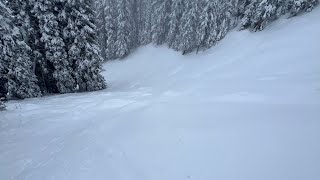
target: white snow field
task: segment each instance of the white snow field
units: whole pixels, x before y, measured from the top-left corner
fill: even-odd
[[[220,43],[215,47],[202,53],[185,56],[164,47],[147,47],[141,48],[125,60],[105,63],[105,73],[110,88],[97,92],[62,95],[8,102],[8,111],[0,113],[0,180],[83,180],[264,180],[320,180],[320,7],[312,12],[290,19],[282,19],[274,23],[262,32],[254,33],[248,31],[232,32]]]

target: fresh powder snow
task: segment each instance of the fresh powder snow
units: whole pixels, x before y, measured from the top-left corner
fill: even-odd
[[[139,49],[125,60],[106,63],[104,67],[104,75],[108,81],[108,89],[96,92],[61,95],[7,102],[8,110],[0,113],[0,180],[53,180],[87,179],[92,180],[233,180],[316,180],[320,178],[320,8],[316,8],[313,12],[291,19],[283,18],[273,23],[262,32],[254,33],[248,31],[232,32],[216,46],[205,52],[183,56],[176,52],[163,47],[148,46]]]

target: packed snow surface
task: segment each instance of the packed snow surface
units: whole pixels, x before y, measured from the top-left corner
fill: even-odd
[[[320,9],[318,8],[311,13],[290,19],[282,19],[274,23],[262,32],[254,33],[248,31],[232,32],[217,46],[205,52],[183,56],[164,47],[154,47],[150,46],[140,49],[125,60],[106,63],[104,74],[108,82],[109,88],[99,92],[59,95],[21,101],[12,101],[8,103],[8,111],[0,113],[0,179],[57,180],[87,179],[92,180],[278,180],[320,180]]]

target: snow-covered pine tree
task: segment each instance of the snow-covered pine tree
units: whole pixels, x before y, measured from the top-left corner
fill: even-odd
[[[240,2],[239,1],[241,0],[228,0],[225,5],[222,11],[225,12],[229,22],[229,30],[235,28],[239,23],[240,18],[239,15],[239,11],[238,7]]]
[[[175,50],[179,50],[179,42],[177,38],[178,38],[180,31],[180,24],[183,12],[184,6],[184,2],[183,4],[182,0],[174,0],[170,8],[171,10],[169,14],[168,31],[167,40],[166,40],[169,47],[175,49]]]
[[[244,10],[241,21],[241,30],[245,29],[250,27],[252,23],[252,17],[256,14],[254,14],[258,4],[258,0],[250,0],[243,3],[244,7],[243,8]],[[241,7],[242,9],[242,6]]]
[[[240,4],[242,0],[229,0],[226,2],[226,6],[223,7],[228,8],[228,12],[230,12],[230,23],[229,27],[230,27],[229,29],[235,28],[238,24],[240,19]]]
[[[67,0],[67,1],[64,7],[65,9],[65,16],[67,19],[67,25],[64,30],[64,36],[66,45],[68,50],[68,54],[69,62],[72,62],[73,72],[73,76],[75,79],[79,89],[79,91],[91,91],[100,90],[106,88],[105,80],[100,74],[102,66],[102,58],[100,55],[100,50],[97,41],[97,36],[96,27],[94,24],[95,13],[93,9],[93,0]]]
[[[251,28],[255,31],[259,31],[263,30],[270,21],[272,21],[278,17],[276,17],[277,7],[277,0],[263,0],[257,4],[255,11],[252,17],[251,16],[252,21]]]
[[[16,98],[20,99],[36,97],[40,96],[41,94],[39,86],[37,84],[37,79],[34,70],[35,64],[29,56],[29,49],[23,40],[20,34],[17,34],[16,41],[14,52],[15,53],[11,60],[9,64],[8,79],[8,99]]]
[[[0,98],[2,98],[6,96],[8,91],[7,88],[8,78],[9,64],[11,60],[14,53],[13,51],[14,43],[15,45],[12,35],[13,28],[11,14],[11,10],[8,8],[3,0],[0,0]]]
[[[16,21],[14,20],[13,11],[6,6],[5,2],[0,1],[0,20],[1,24],[0,33],[0,39],[2,43],[0,43],[0,49],[2,49],[0,57],[0,70],[1,76],[0,85],[3,92],[0,94],[6,93],[7,98],[21,98],[19,99],[41,96],[40,89],[37,84],[37,80],[34,72],[35,62],[33,62],[29,55],[30,49],[25,42],[25,37],[21,33],[21,29],[15,25]],[[11,7],[11,4],[8,5]]]
[[[241,29],[250,28],[255,31],[260,31],[264,29],[270,22],[275,20],[288,11],[290,12],[294,6],[292,5],[294,1],[295,0],[288,0],[290,1],[282,0],[251,0],[249,4],[247,4],[246,4],[248,1],[245,2],[246,6],[246,10],[242,16],[242,20]],[[306,0],[310,2],[314,0]],[[291,14],[295,14],[296,13],[291,13]],[[296,11],[294,10],[292,11],[292,12]]]
[[[143,12],[144,14],[143,7],[144,9],[143,4],[143,0],[136,0],[134,1],[135,5],[135,10],[134,12],[136,24],[136,42],[137,40],[136,44],[136,48],[137,47],[141,45],[141,33],[142,35],[141,31],[143,28],[143,20],[145,20],[145,17],[143,17]]]
[[[230,9],[231,11],[231,8],[227,2],[218,3],[216,7],[218,12],[217,15],[217,25],[218,23],[217,35],[216,40],[217,42],[224,38],[227,33],[229,29],[231,14]]]
[[[114,45],[115,45],[116,37],[116,24],[115,26],[116,11],[115,4],[114,0],[98,0],[95,2],[96,16],[96,22],[99,44],[101,50],[101,54],[102,58],[106,61],[107,60],[115,59],[115,51],[116,49]]]
[[[166,41],[166,37],[168,32],[168,24],[170,8],[172,3],[171,0],[154,0],[152,7],[151,24],[152,24],[151,28],[152,42],[158,45],[162,44]]]
[[[97,34],[99,38],[98,37],[99,46],[101,50],[101,54],[102,58],[106,61],[107,60],[106,51],[107,36],[106,29],[106,12],[105,12],[107,0],[96,0],[95,3],[96,19],[95,23],[97,28]]]
[[[117,32],[116,31],[115,16],[116,18],[115,6],[115,2],[112,0],[107,0],[104,12],[105,12],[105,24],[106,42],[106,46],[104,50],[106,55],[106,59],[109,60],[114,59],[116,56],[116,50],[115,45]]]
[[[312,11],[315,6],[319,4],[319,0],[289,0],[288,5],[288,10],[291,16],[295,16],[299,14],[300,13],[304,12],[308,12]]]
[[[229,0],[225,1],[218,1],[218,4],[216,4],[217,12],[218,10],[217,16],[218,32],[216,40],[219,41],[223,39],[231,28],[235,27],[237,21],[235,16],[236,12],[236,9],[235,4],[237,3],[236,0]]]
[[[0,52],[0,98],[6,96],[7,92],[7,84],[8,80],[7,76],[9,67],[9,63],[13,55],[13,51],[12,50],[14,45],[14,41],[12,37],[12,32],[13,28],[12,24],[11,13],[10,9],[8,8],[3,0],[0,0]]]
[[[57,0],[37,0],[34,5],[33,11],[37,17],[41,36],[40,40],[42,44],[44,61],[43,63],[46,68],[47,75],[47,79],[52,79],[52,83],[47,81],[46,84],[50,84],[50,89],[55,93],[67,93],[74,92],[76,87],[75,81],[72,75],[72,66],[71,62],[69,62],[64,41],[63,42],[63,38],[60,20],[62,20],[60,14],[64,5],[63,1]]]
[[[209,19],[208,12],[206,8],[207,8],[207,3],[209,3],[205,0],[201,0],[200,2],[199,0],[199,19],[198,23],[196,27],[196,34],[195,41],[197,48],[197,53],[204,45],[204,41],[208,34],[208,27]]]
[[[236,7],[237,9],[237,18],[241,19],[243,18],[246,11],[248,7],[251,3],[252,0],[239,0],[236,6],[238,7]]]
[[[131,45],[131,49],[137,48],[138,47],[140,43],[139,42],[139,32],[140,28],[139,19],[139,11],[138,13],[139,7],[139,1],[141,0],[128,0],[129,2],[129,10],[128,8],[129,13],[131,28],[130,34],[132,41]]]
[[[200,21],[199,19],[200,24],[198,27],[197,44],[198,48],[201,47],[205,49],[207,49],[211,47],[216,44],[217,40],[218,30],[218,26],[217,21],[219,11],[218,10],[218,6],[217,1],[207,0],[205,0],[203,4],[204,8],[200,16]]]
[[[199,11],[198,6],[198,1],[189,0],[185,0],[185,6],[184,11],[181,18],[180,29],[179,27],[180,33],[180,43],[179,50],[183,52],[183,54],[193,51],[196,46],[196,27],[198,23],[198,15]]]
[[[149,0],[140,0],[140,7],[141,5],[140,12],[140,22],[141,24],[139,32],[139,39],[140,45],[146,45],[152,42],[151,35],[151,18],[152,6],[152,2]]]
[[[115,43],[116,53],[116,57],[119,58],[123,58],[128,55],[131,49],[131,45],[132,41],[131,37],[130,32],[132,29],[132,27],[130,25],[130,20],[128,8],[128,4],[127,0],[117,0],[117,4],[116,8],[118,12],[117,13],[116,23],[117,25],[117,38]]]
[[[19,27],[22,33],[25,38],[25,42],[31,50],[30,57],[34,64],[34,70],[37,77],[38,82],[37,83],[43,93],[47,93],[58,92],[53,78],[50,74],[48,68],[44,55],[45,55],[44,46],[42,42],[40,41],[41,37],[40,29],[39,24],[39,20],[35,13],[36,13],[34,6],[36,5],[36,0],[11,0],[7,2],[13,11],[16,23]]]

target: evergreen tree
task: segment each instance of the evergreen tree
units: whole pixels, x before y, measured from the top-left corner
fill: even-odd
[[[234,0],[227,0],[229,1],[221,2],[217,2],[220,4],[217,4],[216,8],[219,13],[217,15],[218,32],[216,40],[219,41],[223,39],[226,35],[230,29],[234,27],[237,20],[235,18],[236,10],[236,6],[235,8],[236,1]]]
[[[12,47],[14,45],[14,41],[12,37],[12,32],[13,28],[11,23],[10,10],[6,7],[5,3],[1,0],[0,3],[0,98],[6,96],[7,92],[7,78],[9,63],[12,56],[13,56]]]
[[[209,12],[207,8],[208,8],[208,1],[202,0],[199,5],[199,21],[196,27],[196,34],[195,41],[197,48],[197,53],[204,45],[204,41],[207,37],[209,29],[208,24],[209,26],[209,17],[210,17],[208,13]]]
[[[216,1],[208,0],[206,0],[205,5],[205,7],[202,15],[201,16],[201,21],[203,21],[202,26],[202,28],[205,29],[201,31],[205,33],[202,37],[204,39],[201,39],[204,48],[207,49],[211,47],[217,43],[218,27],[217,21],[218,15],[219,12],[217,7],[218,5]]]
[[[8,2],[10,6],[14,13],[16,24],[18,24],[21,30],[23,35],[25,38],[25,42],[30,49],[30,58],[34,64],[34,70],[37,77],[38,82],[37,83],[43,93],[52,93],[58,91],[53,77],[50,73],[48,65],[45,58],[45,50],[44,45],[41,41],[41,33],[39,23],[39,19],[35,13],[39,13],[36,8],[38,2],[35,0],[10,0]]]
[[[179,50],[183,52],[183,54],[190,52],[196,47],[196,40],[195,42],[196,34],[196,28],[198,20],[197,18],[198,16],[198,2],[196,1],[190,0],[186,0],[184,7],[185,5],[184,11],[181,18],[180,28],[180,45]]]
[[[245,29],[251,26],[252,22],[252,17],[255,16],[255,9],[256,9],[258,4],[257,1],[258,0],[252,0],[246,4],[245,9],[244,7],[245,11],[244,10],[243,15],[241,25],[241,29]]]
[[[253,15],[251,18],[252,18],[252,23],[251,27],[256,31],[259,30],[263,30],[269,22],[275,19],[276,19],[277,4],[276,0],[263,0],[260,2],[258,2],[257,6]]]
[[[10,62],[8,74],[8,98],[17,98],[22,99],[26,98],[37,97],[41,95],[40,89],[38,85],[37,84],[37,79],[34,73],[34,63],[28,56],[28,52],[29,50],[25,43],[20,39],[19,41],[17,38],[16,42],[15,53]]]
[[[100,75],[102,59],[100,55],[100,50],[97,42],[97,38],[96,27],[94,24],[95,13],[93,10],[93,5],[94,5],[92,0],[67,0],[65,7],[67,21],[67,25],[64,30],[64,36],[66,44],[68,50],[68,54],[69,62],[72,62],[73,72],[73,77],[75,78],[79,91],[91,91],[103,89],[107,86],[104,81],[104,78]]]
[[[30,48],[26,45],[24,36],[21,33],[20,28],[17,27],[15,23],[14,17],[11,10],[7,7],[5,3],[0,2],[0,20],[1,24],[0,33],[0,38],[1,42],[0,44],[2,51],[0,57],[0,72],[2,75],[0,79],[2,92],[1,94],[6,94],[8,98],[20,98],[20,99],[32,97],[36,97],[41,95],[40,90],[37,84],[37,80],[34,71],[35,64],[29,56]]]
[[[69,62],[67,58],[67,54],[65,44],[63,40],[62,30],[59,25],[60,24],[59,20],[65,20],[63,19],[59,19],[59,14],[63,5],[60,0],[39,0],[35,3],[33,11],[37,17],[39,25],[41,37],[40,40],[42,44],[44,61],[43,63],[46,66],[47,78],[52,80],[53,83],[50,83],[50,89],[55,89],[54,93],[67,93],[74,92],[76,85],[75,81],[72,75],[72,71],[71,62]]]
[[[106,22],[106,12],[105,12],[107,4],[107,0],[96,0],[95,2],[96,18],[96,22],[97,32],[99,40],[98,39],[100,50],[101,48],[101,55],[102,57],[106,62],[107,58],[106,51],[107,41]]]
[[[116,58],[115,51],[116,49],[114,45],[115,45],[117,31],[116,33],[116,24],[115,17],[116,19],[115,2],[112,0],[97,0],[96,3],[96,23],[99,40],[99,44],[101,51],[101,55],[105,61],[108,60],[114,59]]]
[[[128,4],[127,0],[118,0],[117,3],[117,9],[118,11],[116,20],[117,28],[117,38],[115,43],[116,53],[116,57],[120,58],[124,58],[127,54],[128,55],[131,49],[131,42],[132,44],[130,33],[131,29],[129,17]]]
[[[152,42],[151,35],[151,20],[152,4],[150,0],[140,0],[140,7],[141,5],[140,12],[140,22],[141,24],[139,32],[139,37],[140,45],[144,45],[148,44]]]
[[[13,49],[14,43],[15,45],[14,40],[12,36],[13,28],[11,16],[11,11],[6,7],[5,3],[1,0],[0,3],[0,98],[2,98],[6,96],[8,91],[7,89],[8,77],[9,64],[14,54]]]
[[[131,49],[137,48],[139,45],[140,44],[139,39],[139,32],[140,28],[139,19],[139,11],[138,13],[139,7],[139,1],[141,0],[128,0],[129,4],[129,10],[128,8],[129,16],[131,18],[129,18],[131,26],[130,36],[132,40],[131,41]]]
[[[116,55],[116,50],[115,45],[117,32],[116,31],[115,16],[116,18],[115,5],[115,4],[113,0],[108,0],[106,4],[104,12],[105,12],[105,24],[106,42],[106,46],[104,50],[106,55],[106,58],[107,60],[114,59]]]
[[[268,24],[278,18],[285,13],[285,8],[287,1],[285,0],[252,0],[247,6],[246,10],[243,15],[242,20],[241,29],[250,28],[255,31],[260,31],[264,29]]]
[[[243,18],[248,6],[251,2],[253,0],[239,0],[237,4],[237,17],[241,19]]]
[[[179,49],[178,42],[178,36],[180,32],[180,24],[183,12],[183,9],[184,5],[182,1],[183,0],[174,0],[172,4],[171,9],[170,16],[169,14],[168,31],[167,42],[169,47],[177,50]]]
[[[308,12],[312,11],[315,6],[319,4],[319,0],[289,0],[288,6],[288,10],[291,16],[295,16],[302,12]]]
[[[238,24],[240,19],[241,14],[240,12],[240,8],[238,8],[242,5],[240,5],[241,1],[244,1],[242,0],[228,0],[225,6],[224,5],[224,9],[227,9],[228,14],[229,13],[228,17],[229,15],[229,29],[235,28]]]
[[[158,45],[162,44],[165,42],[168,30],[167,23],[169,19],[169,13],[171,5],[171,0],[155,0],[152,5],[152,9],[153,11],[151,17],[151,21],[152,27],[151,25],[152,42],[153,42]]]

